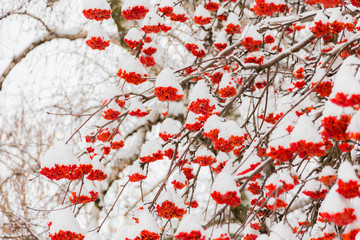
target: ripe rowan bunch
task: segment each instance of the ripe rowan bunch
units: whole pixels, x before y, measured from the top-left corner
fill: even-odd
[[[168,237],[176,239],[279,239],[279,235],[287,239],[357,239],[360,234],[360,176],[359,171],[360,109],[359,10],[357,1],[253,1],[251,5],[234,1],[212,1],[197,2],[193,12],[182,2],[167,0],[151,3],[146,0],[125,0],[122,7],[122,17],[134,23],[123,39],[132,55],[118,65],[117,80],[122,87],[111,93],[99,110],[89,118],[101,115],[97,125],[85,137],[86,144],[82,158],[76,159],[66,150],[66,155],[60,157],[50,151],[40,173],[52,180],[81,181],[81,190],[72,193],[71,204],[90,204],[99,196],[92,182],[107,180],[104,163],[114,161],[110,158],[133,144],[123,136],[132,121],[144,127],[148,122],[147,133],[136,154],[136,159],[127,168],[126,181],[118,197],[131,186],[139,186],[141,197],[134,208],[134,219],[127,230],[120,233],[121,239],[164,239]],[[185,59],[172,61],[164,49],[164,40],[177,38],[181,44],[174,45]],[[154,184],[151,173],[156,171],[160,176],[160,166],[165,166],[166,173],[153,193],[144,195],[142,184]],[[90,19],[100,20],[107,19],[107,9],[84,9],[85,16]],[[109,51],[99,34],[93,34],[86,43],[94,49]],[[51,230],[50,238],[58,239],[57,235],[72,229]],[[64,144],[55,153],[67,148]],[[73,234],[83,234],[75,229]]]

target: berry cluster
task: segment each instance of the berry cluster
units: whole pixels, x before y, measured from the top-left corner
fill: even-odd
[[[199,231],[192,231],[188,233],[186,232],[181,232],[174,236],[176,238],[174,239],[185,240],[194,240],[192,239],[200,240],[205,240],[205,236],[202,236],[201,232]]]
[[[125,19],[130,20],[139,20],[145,17],[146,15],[149,11],[149,9],[144,6],[134,6],[127,9],[123,9],[122,11],[122,15]]]
[[[217,191],[213,191],[210,195],[218,204],[225,204],[234,207],[238,206],[241,202],[241,201],[236,191],[229,191],[224,194],[221,194],[221,193]]]
[[[178,101],[182,99],[184,95],[182,94],[178,94],[178,89],[170,86],[168,87],[155,87],[155,94],[158,98],[159,101]]]
[[[289,8],[284,4],[274,4],[273,2],[269,3],[268,3],[264,0],[255,0],[255,4],[256,3],[251,10],[255,12],[258,16],[264,16],[262,15],[270,16],[277,12],[284,13]]]
[[[87,19],[92,20],[100,21],[110,19],[111,15],[111,10],[101,9],[93,8],[95,9],[84,9],[83,12],[84,15]]]
[[[245,48],[247,50],[251,52],[258,51],[260,46],[264,43],[260,40],[255,40],[251,37],[245,37],[243,41],[241,43]]]
[[[158,204],[156,207],[156,211],[160,217],[167,219],[178,218],[182,218],[183,215],[186,214],[187,211],[181,208],[179,208],[173,203],[167,200],[160,205]]]
[[[88,203],[93,202],[97,199],[98,195],[98,192],[91,191],[89,192],[90,196],[85,195],[77,196],[77,194],[76,192],[72,192],[72,196],[70,198],[71,203],[76,204],[84,204]]]
[[[49,236],[51,239],[52,240],[84,240],[85,236],[79,233],[75,233],[70,231],[67,231],[59,230],[59,232],[53,234],[49,234]]]
[[[120,78],[122,78],[128,83],[135,84],[133,85],[138,85],[142,83],[147,81],[146,76],[147,78],[147,75],[143,75],[139,73],[133,72],[128,72],[125,70],[123,70],[120,68],[117,74]]]
[[[94,50],[105,50],[109,45],[110,47],[110,40],[105,40],[104,37],[100,37],[100,36],[98,37],[91,37],[88,41],[87,39],[86,44]]]

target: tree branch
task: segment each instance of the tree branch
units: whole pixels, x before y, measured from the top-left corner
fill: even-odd
[[[10,16],[17,15],[24,15],[34,19],[41,23],[45,28],[47,32],[51,33],[55,31],[52,31],[48,25],[46,24],[45,23],[42,19],[32,14],[25,11],[26,12],[10,12],[7,14],[0,17],[0,20],[4,20],[2,19],[6,18]]]
[[[86,35],[82,33],[74,34],[75,35],[67,34],[63,34],[51,33],[46,36],[40,39],[35,41],[32,43],[19,54],[15,57],[13,59],[6,68],[5,70],[0,77],[0,91],[2,90],[2,86],[9,73],[11,72],[14,67],[26,57],[28,53],[35,49],[37,47],[45,43],[55,39],[67,39],[72,41],[74,40],[86,38]]]

